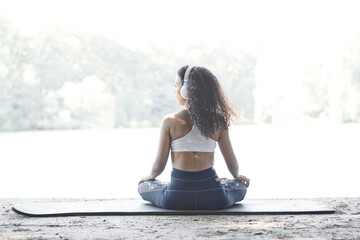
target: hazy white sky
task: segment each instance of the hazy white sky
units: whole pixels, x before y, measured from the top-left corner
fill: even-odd
[[[229,0],[218,1],[210,0],[184,0],[180,1],[160,0],[127,0],[119,1],[103,0],[99,1],[71,0],[54,1],[40,0],[10,0],[4,1],[0,0],[0,14],[6,17],[24,32],[30,33],[50,24],[57,24],[82,30],[104,34],[113,37],[130,46],[135,46],[150,41],[165,43],[173,39],[179,39],[185,42],[198,41],[203,41],[210,44],[228,43],[247,48],[251,51],[255,45],[276,42],[282,44],[279,39],[294,41],[322,42],[326,40],[332,43],[344,40],[349,33],[359,28],[360,19],[356,11],[360,8],[360,1],[318,1],[314,0],[310,1],[251,1]]]

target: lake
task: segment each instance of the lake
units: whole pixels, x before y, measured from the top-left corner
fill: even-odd
[[[149,172],[157,150],[159,129],[148,129],[83,130],[53,131],[5,132],[0,133],[0,198],[6,198],[106,198],[138,198],[137,187],[138,180]],[[235,126],[231,128],[230,136],[240,167],[240,173],[251,178],[251,185],[248,191],[247,198],[297,198],[320,197],[360,197],[360,184],[359,166],[360,154],[360,125],[352,124],[343,125],[295,125],[283,126],[255,125]],[[220,177],[232,177],[227,169],[218,147],[216,153],[215,167]],[[170,180],[171,164],[170,158],[166,168],[158,179],[165,181]]]

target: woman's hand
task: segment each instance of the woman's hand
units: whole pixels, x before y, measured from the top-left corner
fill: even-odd
[[[221,183],[222,182],[225,182],[229,180],[227,179],[229,178],[224,177],[220,178]]]
[[[154,180],[154,178],[151,178],[149,175],[144,177],[139,181],[138,185],[139,184],[145,181]]]
[[[243,175],[239,175],[236,179],[242,182],[248,187],[249,187],[250,181],[250,179]]]

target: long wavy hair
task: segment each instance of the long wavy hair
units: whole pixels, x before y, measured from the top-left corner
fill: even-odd
[[[215,131],[228,128],[236,114],[229,100],[223,91],[216,77],[207,69],[203,67],[194,67],[191,71],[188,77],[187,88],[188,97],[187,101],[189,108],[190,118],[200,130],[202,135],[209,137],[215,134]],[[178,75],[181,79],[183,85],[185,72],[189,65],[181,67],[178,71]]]

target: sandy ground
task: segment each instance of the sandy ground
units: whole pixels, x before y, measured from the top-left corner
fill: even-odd
[[[336,209],[336,214],[288,215],[224,215],[218,216],[214,215],[202,216],[102,216],[37,218],[27,217],[17,214],[11,210],[11,206],[20,200],[18,199],[0,199],[0,239],[109,239],[360,239],[360,197],[358,198],[328,198],[312,199],[329,205]],[[58,201],[62,199],[30,199],[34,201]]]

